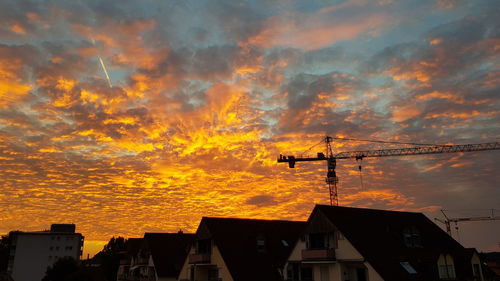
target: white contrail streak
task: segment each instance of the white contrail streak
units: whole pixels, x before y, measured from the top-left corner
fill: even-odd
[[[105,65],[100,55],[98,55],[98,58],[100,62],[102,68],[108,82],[110,88],[112,88],[113,87],[111,81],[111,80],[108,73]],[[91,37],[92,44],[95,46],[95,40]]]
[[[106,77],[110,88],[112,88],[112,84],[106,68],[104,63],[101,57],[99,56],[98,55],[99,60]]]

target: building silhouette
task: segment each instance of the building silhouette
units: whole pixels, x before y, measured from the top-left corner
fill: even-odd
[[[51,266],[59,259],[69,257],[79,260],[82,254],[84,239],[82,234],[74,232],[76,228],[74,224],[52,224],[50,230],[42,231],[26,232],[18,231],[9,233],[12,239],[8,266],[7,271],[15,281],[37,281],[42,279],[45,275],[47,268]]]

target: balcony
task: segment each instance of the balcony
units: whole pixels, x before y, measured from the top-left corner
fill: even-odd
[[[195,264],[206,263],[210,263],[210,254],[192,254],[188,256],[189,262],[189,264]]]
[[[305,249],[303,250],[302,251],[302,260],[314,261],[315,260],[328,261],[332,261],[336,259],[335,256],[335,250],[333,249]]]

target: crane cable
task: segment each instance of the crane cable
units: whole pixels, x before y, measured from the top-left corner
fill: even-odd
[[[400,144],[412,145],[421,146],[445,146],[441,144],[434,144],[420,143],[406,142],[386,141],[379,140],[359,139],[352,138],[336,137],[332,137],[332,139],[339,140],[359,141],[367,142],[380,143]]]
[[[379,140],[359,139],[354,138],[336,137],[331,137],[331,139],[347,141],[358,141],[367,142],[378,143],[399,144],[409,145],[422,146],[444,146],[446,145],[438,144],[416,143],[410,142],[406,142],[386,141]],[[323,143],[324,141],[323,139],[317,143],[313,145],[299,155],[304,155],[315,147]]]
[[[361,185],[361,189],[364,190],[364,186],[362,174],[362,160],[364,159],[360,158],[355,160],[357,161],[356,162],[360,161],[358,166],[359,172],[360,181]]]
[[[300,154],[302,156],[308,152],[309,151],[310,151],[315,147],[325,142],[324,141],[323,138],[321,141],[313,145],[306,150]]]

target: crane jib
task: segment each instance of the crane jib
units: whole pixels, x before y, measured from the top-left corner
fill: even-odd
[[[367,157],[377,157],[400,156],[431,154],[445,153],[468,152],[490,150],[496,150],[500,149],[500,145],[499,141],[494,143],[471,144],[457,145],[447,145],[427,146],[423,146],[407,148],[386,149],[376,150],[355,151],[341,152],[333,155],[332,157],[336,159],[359,159]],[[319,161],[329,159],[322,153],[318,153],[318,157],[303,157],[285,156],[281,155],[277,162],[296,162]]]
[[[358,159],[368,157],[376,157],[399,156],[414,155],[431,154],[446,153],[467,152],[489,150],[493,150],[500,149],[500,145],[499,141],[494,143],[471,144],[457,145],[424,146],[405,148],[374,150],[359,151],[343,152],[335,154],[333,158],[340,159],[345,159],[354,158]]]

